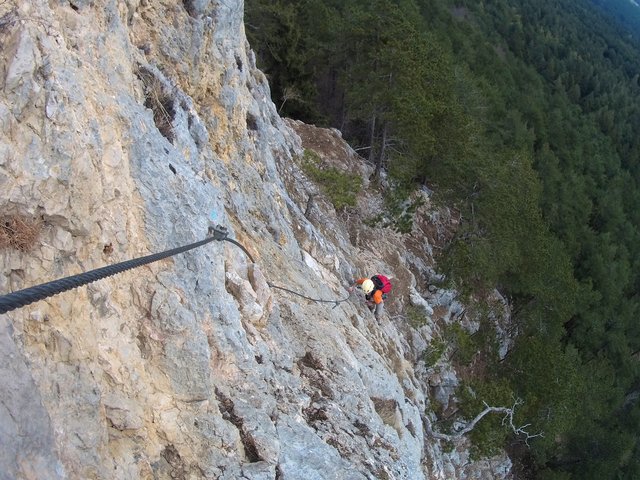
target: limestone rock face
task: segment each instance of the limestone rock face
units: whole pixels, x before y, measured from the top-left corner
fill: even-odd
[[[507,478],[510,464],[506,457],[487,463],[469,464],[465,453],[444,454],[438,442],[425,436],[423,424],[429,402],[427,379],[413,371],[420,352],[430,337],[429,330],[414,332],[393,316],[412,297],[429,306],[419,273],[429,265],[429,242],[413,239],[414,250],[406,249],[406,239],[392,232],[378,238],[364,223],[344,221],[320,195],[315,217],[304,215],[312,186],[298,165],[304,147],[293,122],[283,122],[270,99],[269,88],[245,39],[242,0],[113,0],[29,1],[0,1],[0,214],[22,217],[40,228],[37,239],[19,248],[9,245],[0,249],[0,292],[6,292],[203,239],[210,224],[223,224],[257,261],[255,265],[230,242],[217,242],[47,299],[0,316],[0,479],[53,479],[336,479]],[[272,286],[278,285],[315,299],[343,299],[350,278],[389,271],[397,286],[384,318],[376,322],[357,295],[340,304],[316,303]]]

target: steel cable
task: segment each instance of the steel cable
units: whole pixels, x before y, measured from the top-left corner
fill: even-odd
[[[201,246],[215,240],[222,240],[214,236],[191,244],[162,252],[122,262],[75,275],[52,281],[17,291],[0,297],[0,314],[2,314],[49,297],[128,270],[134,268],[176,255]]]
[[[334,300],[316,299],[299,293],[284,287],[279,286],[266,282],[270,288],[279,289],[301,297],[315,302],[322,303],[333,303],[335,304],[333,308],[334,309],[341,303],[347,301],[351,296],[351,291],[346,298],[339,300]]]
[[[228,237],[227,229],[220,225],[209,227],[209,238],[187,245],[165,251],[103,267],[79,274],[59,279],[0,296],[0,315],[57,294],[82,286],[107,277],[197,248],[213,241],[227,241],[239,247],[254,264],[254,258],[242,244]],[[334,300],[314,299],[284,287],[277,286],[267,282],[269,287],[282,290],[312,301],[322,303],[334,303],[334,308],[351,297],[351,293],[343,300]]]

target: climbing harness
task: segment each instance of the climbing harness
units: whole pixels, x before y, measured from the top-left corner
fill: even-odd
[[[209,226],[207,238],[197,242],[158,253],[122,262],[38,285],[0,296],[0,314],[5,313],[55,295],[125,271],[167,258],[199,247],[214,241],[227,241],[237,246],[245,253],[252,263],[256,263],[254,259],[244,246],[235,240],[228,238],[228,231],[223,225]],[[337,301],[314,299],[285,288],[267,283],[270,287],[283,290],[317,302],[335,303],[334,308],[340,303],[345,301],[350,297]]]

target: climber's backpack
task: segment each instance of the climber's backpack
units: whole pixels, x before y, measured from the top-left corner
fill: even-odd
[[[388,293],[392,290],[392,285],[387,277],[383,275],[374,275],[371,279],[373,282],[376,290],[380,290],[384,294]]]

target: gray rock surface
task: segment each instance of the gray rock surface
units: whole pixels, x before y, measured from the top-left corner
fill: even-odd
[[[12,336],[11,328],[6,318],[0,317],[0,373],[4,379],[0,386],[0,467],[0,479],[7,480],[18,478],[64,478],[64,469],[58,459],[51,423],[47,412],[43,406],[37,388],[21,352],[17,349]]]

